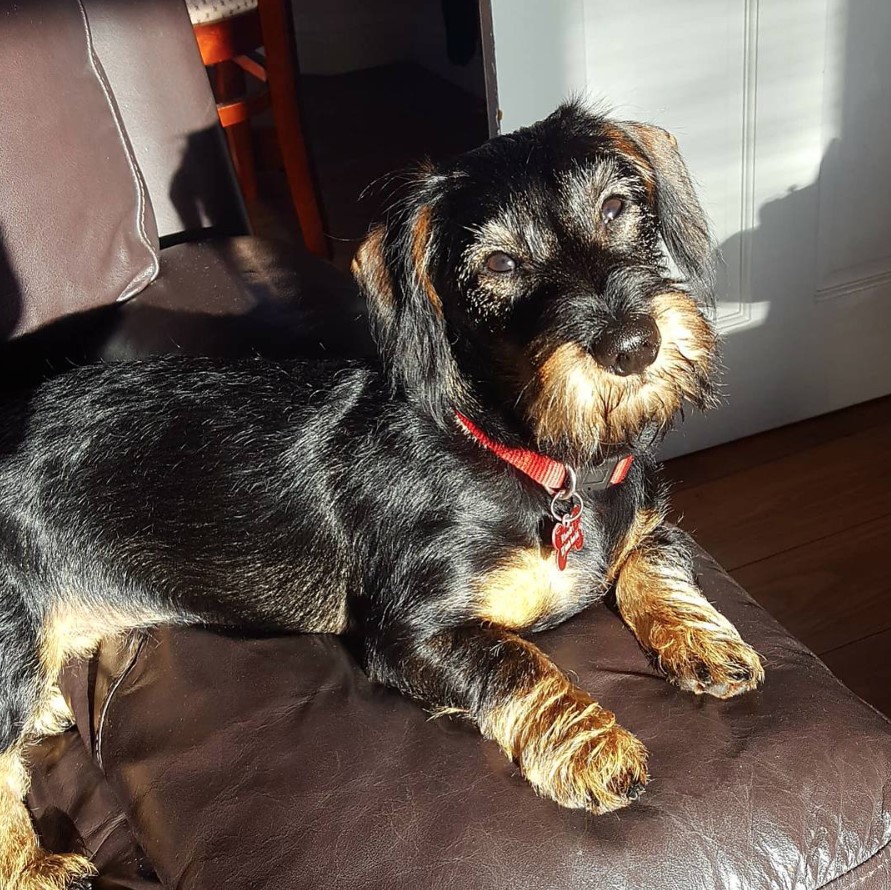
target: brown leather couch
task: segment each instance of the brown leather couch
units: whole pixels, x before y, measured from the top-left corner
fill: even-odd
[[[730,703],[684,695],[658,678],[616,616],[596,608],[539,637],[542,646],[612,709],[650,748],[653,779],[644,798],[621,813],[595,818],[539,800],[491,744],[457,722],[434,720],[401,696],[367,682],[342,641],[326,636],[251,638],[199,629],[158,631],[106,644],[90,662],[71,665],[63,685],[76,713],[77,727],[35,749],[31,808],[48,847],[87,850],[100,868],[96,889],[300,888],[627,888],[631,890],[812,890],[876,890],[891,887],[891,734],[888,722],[842,686],[817,659],[780,627],[704,553],[698,568],[705,591],[764,655],[768,676],[762,691]],[[175,350],[221,354],[368,350],[361,305],[352,286],[319,260],[250,237],[214,117],[213,105],[181,0],[30,0],[0,2],[0,324],[13,339],[0,356],[0,385],[18,385],[27,376],[63,372],[70,362],[119,359]]]

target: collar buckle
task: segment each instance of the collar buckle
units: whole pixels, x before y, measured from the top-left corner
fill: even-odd
[[[601,491],[624,481],[633,462],[633,455],[628,454],[605,460],[599,464],[586,470],[582,473],[577,485],[578,490],[584,495],[589,496],[595,492]]]

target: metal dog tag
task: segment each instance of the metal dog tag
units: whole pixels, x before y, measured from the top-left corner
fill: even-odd
[[[561,572],[565,569],[569,553],[574,550],[581,550],[584,545],[584,537],[581,527],[582,503],[577,504],[555,524],[552,533],[552,544],[555,550],[557,566]]]

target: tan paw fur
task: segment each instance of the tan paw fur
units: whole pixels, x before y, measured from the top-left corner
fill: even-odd
[[[74,854],[51,854],[37,849],[36,854],[16,877],[15,890],[72,890],[72,888],[86,886],[77,882],[95,875],[97,871],[87,858]]]
[[[729,632],[722,628],[687,624],[668,628],[652,628],[651,639],[654,643],[661,641],[661,645],[654,646],[654,654],[657,665],[666,675],[669,680],[681,688],[696,694],[708,694],[720,699],[728,699],[754,689],[764,681],[764,671],[759,655],[733,631]]]
[[[604,813],[625,807],[642,794],[647,780],[647,753],[642,743],[633,735],[616,723],[614,715],[601,707],[563,678],[545,679],[529,693],[501,708],[483,728],[487,735],[495,739],[520,767],[525,777],[540,794],[566,807]]]

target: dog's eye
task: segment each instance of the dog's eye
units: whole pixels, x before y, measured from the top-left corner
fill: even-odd
[[[495,252],[488,257],[486,261],[486,266],[489,271],[500,273],[510,273],[515,271],[517,267],[517,260],[505,252]]]
[[[607,223],[616,219],[623,211],[625,207],[625,202],[621,199],[617,197],[611,197],[605,200],[601,208],[601,215],[604,222]]]

